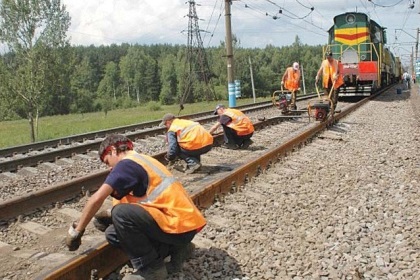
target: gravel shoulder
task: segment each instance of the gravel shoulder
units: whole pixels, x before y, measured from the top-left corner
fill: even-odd
[[[394,88],[373,100],[315,139],[309,144],[274,166],[242,188],[242,191],[228,196],[205,211],[209,223],[194,241],[198,246],[194,258],[185,265],[182,273],[175,275],[170,279],[419,279],[420,271],[420,198],[419,194],[420,176],[420,91],[416,84],[411,92],[405,91],[399,96]]]

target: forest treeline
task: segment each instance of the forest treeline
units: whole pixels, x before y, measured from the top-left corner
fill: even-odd
[[[70,46],[59,50],[46,76],[51,78],[43,81],[44,85],[39,94],[38,108],[39,116],[100,111],[132,107],[145,102],[154,101],[163,104],[172,104],[180,102],[186,92],[186,63],[185,58],[187,50],[185,45],[138,45],[122,44],[106,46]],[[289,46],[283,47],[268,46],[263,49],[257,48],[252,49],[238,47],[234,48],[234,78],[241,81],[241,92],[243,97],[252,97],[252,87],[250,71],[252,66],[255,93],[258,98],[271,95],[273,91],[280,88],[280,77],[294,61],[298,61],[303,68],[306,85],[313,85],[315,76],[321,62],[322,46],[301,45],[298,36],[295,42]],[[8,63],[13,63],[13,54],[9,53],[1,56],[0,69],[1,77],[0,92],[0,121],[23,118],[27,118],[27,107],[24,99],[14,93],[16,76],[7,76],[4,69]],[[224,99],[228,98],[226,55],[224,42],[218,47],[207,48],[205,52],[209,62],[210,84],[214,89],[216,99]],[[188,94],[187,102],[205,101],[210,96],[203,94],[206,84],[196,78],[196,84]],[[314,90],[311,86],[306,90]]]
[[[70,25],[69,14],[59,0],[36,0],[31,2],[6,0],[0,2],[0,40],[8,50],[0,55],[0,121],[27,119],[30,125],[32,141],[36,141],[37,121],[39,117],[46,116],[99,111],[107,112],[117,108],[130,108],[149,101],[161,104],[188,103],[206,100],[227,99],[228,93],[226,50],[224,42],[220,42],[219,46],[206,48],[204,54],[193,46],[164,44],[148,45],[123,43],[106,46],[71,46],[66,33]],[[322,46],[302,45],[297,35],[295,41],[284,47],[267,46],[263,48],[242,48],[239,40],[234,37],[234,79],[240,80],[242,97],[252,97],[251,66],[256,97],[268,96],[280,88],[280,78],[286,68],[296,61],[300,62],[307,90],[313,90],[314,78],[322,59]],[[208,65],[208,70],[204,74],[202,65]],[[206,57],[206,63],[201,63]]]

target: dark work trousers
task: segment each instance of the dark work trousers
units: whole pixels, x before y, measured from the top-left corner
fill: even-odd
[[[116,205],[111,212],[113,224],[108,227],[105,232],[107,241],[112,245],[118,247],[124,251],[129,257],[134,269],[140,269],[152,263],[161,261],[168,256],[171,246],[178,246],[188,244],[196,234],[196,230],[180,234],[170,234],[163,232],[150,214],[141,206],[134,204],[127,204],[125,203]]]
[[[297,95],[299,92],[299,90],[295,89],[297,90],[291,90],[291,97],[290,106],[291,108],[292,106],[293,110],[296,105],[296,99]]]
[[[224,139],[225,143],[231,144],[235,144],[239,146],[240,146],[243,144],[244,140],[248,140],[249,139],[252,137],[253,133],[246,135],[239,136],[235,130],[225,125],[222,125],[224,133]]]
[[[186,162],[188,166],[190,166],[201,163],[201,161],[200,156],[210,151],[212,147],[212,145],[209,145],[202,148],[195,150],[186,150],[180,147],[179,151],[178,156]]]
[[[335,109],[337,108],[338,96],[339,92],[339,88],[337,89],[333,89],[331,95],[331,101],[333,104]],[[324,94],[327,98],[329,96],[331,89],[331,87],[327,88],[324,88]]]

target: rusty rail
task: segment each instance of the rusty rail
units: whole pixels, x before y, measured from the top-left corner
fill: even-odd
[[[25,153],[35,150],[41,150],[47,147],[52,147],[56,148],[60,146],[69,145],[73,143],[86,141],[88,139],[93,140],[89,143],[84,143],[80,145],[71,147],[65,147],[55,150],[16,159],[6,160],[0,162],[0,172],[14,172],[25,166],[36,166],[40,163],[45,162],[54,162],[56,159],[69,157],[75,154],[84,154],[92,150],[96,150],[102,140],[97,138],[104,137],[111,133],[123,133],[133,140],[138,139],[142,139],[151,136],[162,135],[166,129],[158,126],[161,120],[159,120],[106,130],[89,133],[53,140],[8,148],[0,150],[0,156],[9,157],[18,152]],[[182,116],[180,117],[187,119],[194,119],[204,123],[214,121],[217,117],[210,112],[200,113]],[[272,103],[268,101],[255,104],[249,104],[236,107],[243,108],[244,112],[251,112],[271,107]],[[314,95],[306,95],[298,98],[298,100],[303,100],[315,97]]]
[[[310,139],[323,130],[361,106],[376,95],[366,98],[336,114],[333,118],[321,123],[314,123],[298,135],[288,140],[280,146],[269,150],[261,156],[231,172],[222,178],[212,182],[203,188],[192,193],[190,198],[200,207],[207,207],[213,203],[216,197],[223,198],[223,196],[233,191],[237,191],[249,178],[256,176],[275,162],[298,147],[305,144]],[[87,279],[92,269],[97,269],[99,277],[104,277],[129,260],[125,255],[105,243],[93,249],[87,254],[83,254],[60,266],[37,279],[55,280],[56,279]]]
[[[222,199],[227,194],[237,190],[249,179],[256,176],[282,157],[289,153],[299,146],[303,145],[318,133],[358,108],[368,101],[368,100],[377,96],[376,94],[342,110],[331,119],[321,123],[313,123],[307,129],[296,136],[287,140],[281,146],[268,150],[261,156],[227,174],[225,177],[215,180],[201,189],[191,193],[192,200],[200,207],[206,208],[213,203],[216,198]],[[127,262],[128,259],[123,252],[111,246],[105,242],[84,252],[59,266],[44,274],[37,277],[36,279],[44,279],[48,280],[57,279],[63,280],[68,279],[89,279],[92,269],[98,270],[98,277],[105,277]],[[274,118],[257,123],[256,127],[260,128],[276,120]],[[222,135],[215,138],[216,142],[222,141]],[[3,211],[0,204],[0,213],[3,213]],[[156,156],[162,156],[163,158],[164,153]],[[103,179],[106,174],[101,174]],[[279,117],[282,121],[285,117]]]
[[[46,186],[43,190],[30,193],[17,198],[11,199],[0,203],[0,221],[14,218],[20,215],[29,213],[41,207],[47,206],[79,195],[87,191],[94,192],[102,184],[109,172],[108,169],[91,174],[66,182],[60,183],[50,186]],[[294,116],[280,116],[261,121],[254,124],[255,129],[258,130],[269,124],[276,123],[287,120],[292,119]],[[214,135],[214,146],[220,145],[223,141],[223,134]],[[163,163],[165,163],[164,157],[167,152],[164,152],[153,155],[154,158]]]

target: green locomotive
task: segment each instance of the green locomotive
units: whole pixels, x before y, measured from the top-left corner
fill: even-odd
[[[363,13],[354,12],[341,14],[334,17],[334,24],[329,30],[329,38],[328,45],[324,46],[323,52],[331,51],[333,55],[340,63],[340,72],[343,76],[344,84],[340,91],[339,96],[368,96],[377,89],[389,85],[398,81],[401,77],[401,63],[399,58],[394,56],[386,46],[386,28],[382,27]]]

